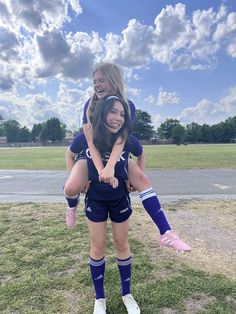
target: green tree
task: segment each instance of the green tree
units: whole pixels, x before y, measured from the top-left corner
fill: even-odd
[[[10,143],[15,142],[17,142],[17,135],[19,131],[20,127],[20,123],[15,120],[8,120],[4,122],[5,133],[7,137],[7,141]]]
[[[236,115],[235,117],[232,117],[228,118],[224,123],[223,121],[224,133],[225,142],[228,143],[235,139],[236,137]]]
[[[214,124],[216,125],[212,125],[211,128],[213,136],[213,139],[214,143],[223,143],[224,141],[224,128],[222,124]]]
[[[27,127],[23,127],[19,129],[17,136],[17,142],[30,142],[31,140],[31,133]]]
[[[40,124],[34,124],[33,127],[31,131],[31,135],[32,141],[35,141],[37,137],[38,139],[39,137],[43,127],[43,125],[39,123]]]
[[[213,143],[214,141],[214,136],[213,131],[211,127],[212,126],[206,125],[208,124],[203,124],[201,128],[201,141],[205,143]]]
[[[61,141],[64,139],[65,135],[65,129],[62,124],[59,120],[58,118],[50,118],[52,119],[48,119],[45,124],[43,124],[42,130],[40,134],[40,139],[43,141],[47,141],[47,140],[52,142]]]
[[[152,136],[154,131],[153,130],[152,122],[151,120],[151,116],[145,111],[139,109],[137,110],[136,111],[135,118],[135,122],[133,126],[132,134],[133,134],[140,139],[147,140],[149,140]]]
[[[179,144],[183,143],[185,136],[185,127],[179,124],[175,126],[174,126],[171,133],[171,137],[173,142],[177,144]]]
[[[0,136],[6,136],[5,128],[5,124],[3,119],[1,115],[0,116]]]
[[[186,128],[186,141],[193,143],[199,142],[201,140],[202,134],[201,126],[198,124],[194,122],[191,122],[193,123],[187,125]]]
[[[166,119],[160,126],[157,130],[157,132],[158,136],[162,139],[171,139],[172,135],[172,130],[175,126],[180,125],[180,124],[179,120],[175,119]]]

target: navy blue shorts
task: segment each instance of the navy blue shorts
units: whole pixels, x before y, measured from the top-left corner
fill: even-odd
[[[85,152],[80,152],[80,153],[76,155],[75,160],[75,162],[82,159],[86,159],[86,157]]]
[[[130,199],[128,195],[121,198],[113,200],[102,201],[98,200],[86,199],[85,204],[85,213],[87,217],[90,221],[97,222],[102,222],[106,221],[109,217],[112,222],[120,223],[125,221],[129,218],[132,213],[132,209],[130,203]]]

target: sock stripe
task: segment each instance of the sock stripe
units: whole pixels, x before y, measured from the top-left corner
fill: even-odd
[[[124,260],[118,259],[116,259],[117,265],[120,266],[126,266],[131,264],[132,263],[132,259],[130,256],[129,258]]]
[[[156,193],[152,187],[151,189],[149,189],[145,190],[140,193],[140,197],[142,201],[152,197],[157,195],[156,194]]]
[[[95,260],[90,257],[90,265],[94,266],[98,266],[98,267],[104,264],[105,262],[105,257],[103,257],[103,258],[99,260]]]
[[[69,196],[64,193],[64,195],[66,198],[73,199],[77,199],[81,196],[80,195],[79,193],[73,196]]]

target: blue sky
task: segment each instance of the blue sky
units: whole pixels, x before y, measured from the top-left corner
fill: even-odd
[[[193,122],[212,125],[236,114],[236,0],[163,1],[159,0],[101,1],[83,0],[79,1],[75,0],[0,0],[0,113],[4,119],[15,119],[25,126],[31,128],[34,123],[41,123],[52,117],[57,117],[72,130],[77,129],[81,122],[83,104],[92,93],[91,77],[94,64],[102,60],[116,63],[122,68],[125,80],[127,95],[135,104],[137,108],[147,111],[151,116],[155,129],[167,118],[179,119],[183,125]]]

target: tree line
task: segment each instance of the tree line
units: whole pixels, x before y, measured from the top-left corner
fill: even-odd
[[[184,126],[180,124],[179,120],[175,119],[166,119],[155,131],[152,123],[151,116],[148,112],[137,109],[136,112],[135,122],[133,126],[132,134],[136,136],[141,140],[147,140],[154,143],[162,140],[177,144],[186,143],[225,143],[236,142],[236,116],[229,118],[222,122],[210,126],[206,124],[200,125],[194,122],[191,123]],[[58,118],[52,118],[42,123],[34,124],[31,131],[26,127],[21,127],[20,123],[15,120],[4,120],[0,114],[0,136],[6,136],[8,143],[34,142],[38,141],[45,142],[60,142],[64,140],[66,135],[66,125],[61,122]],[[78,132],[74,132],[75,135]]]
[[[135,121],[132,133],[142,140],[152,141],[154,143],[159,141],[157,140],[166,140],[172,143],[178,144],[187,143],[227,143],[236,142],[236,116],[228,118],[223,122],[216,124],[210,126],[206,124],[200,125],[194,122],[190,123],[185,126],[181,125],[179,120],[175,119],[166,119],[155,131],[152,125],[151,116],[146,111],[138,110],[136,112]]]
[[[40,141],[43,142],[61,142],[65,138],[66,132],[66,125],[61,122],[58,118],[53,118],[49,119],[45,122],[36,124],[34,124],[32,130],[29,130],[26,126],[22,127],[18,121],[14,120],[4,120],[0,115],[0,136],[7,136],[7,143],[23,143]]]

